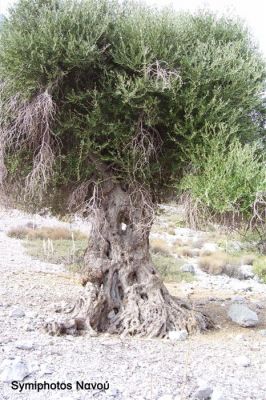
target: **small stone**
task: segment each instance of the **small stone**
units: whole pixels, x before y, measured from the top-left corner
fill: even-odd
[[[178,331],[169,331],[168,336],[170,340],[175,341],[184,341],[188,338],[188,334],[186,330],[180,330]]]
[[[25,316],[25,312],[22,309],[16,308],[14,309],[10,312],[9,316],[13,318],[22,318]]]
[[[26,350],[32,350],[34,347],[32,342],[17,342],[16,341],[15,346],[17,349]]]
[[[233,303],[243,303],[245,302],[245,298],[244,297],[239,295],[236,295],[232,297],[231,300]]]
[[[1,364],[0,369],[0,380],[3,382],[9,383],[13,381],[21,381],[30,374],[29,370],[27,366],[22,360],[21,358],[17,357],[17,358],[13,360],[9,360],[7,359]]]
[[[244,335],[243,334],[239,334],[235,336],[235,340],[240,341],[246,341],[246,339]],[[231,336],[234,337],[234,335]]]
[[[186,272],[190,273],[195,274],[195,268],[193,264],[184,264],[184,265],[180,267],[180,269],[182,272]]]
[[[35,330],[32,325],[33,324],[27,324],[24,326],[24,330],[27,332],[33,332]]]
[[[44,366],[40,371],[40,375],[42,376],[46,375],[50,375],[54,373],[55,372],[54,369],[53,369],[49,367]]]
[[[230,317],[232,321],[243,327],[252,327],[257,325],[259,321],[258,318],[257,314],[251,310],[246,306],[241,304],[232,304],[229,309],[228,312],[228,317]]]
[[[258,332],[261,336],[265,336],[266,338],[266,329],[261,329],[263,330],[259,330]]]
[[[254,273],[251,265],[243,265],[239,267],[239,275],[240,279],[249,279],[253,278],[255,274]]]
[[[235,359],[236,363],[240,366],[245,367],[249,367],[251,364],[251,362],[249,358],[243,355],[244,356],[240,356]]]
[[[109,396],[109,397],[116,398],[118,397],[120,393],[118,389],[111,389],[107,392]]]
[[[220,390],[216,389],[215,388],[212,394],[211,399],[212,400],[226,400],[224,396]]]
[[[206,400],[210,399],[213,392],[213,390],[208,383],[202,380],[199,380],[199,386],[195,393],[194,398],[196,400]]]
[[[215,243],[205,243],[202,248],[202,252],[205,253],[213,253],[219,250],[219,248],[217,244]]]

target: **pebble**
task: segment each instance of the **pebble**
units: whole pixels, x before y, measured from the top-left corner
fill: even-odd
[[[238,357],[235,360],[238,365],[244,367],[249,367],[251,365],[251,361],[250,360],[247,356],[243,355]]]
[[[181,330],[179,331],[169,331],[168,336],[170,340],[175,341],[184,341],[188,338],[188,334],[186,330]]]
[[[14,309],[10,312],[9,316],[13,318],[23,318],[25,316],[25,312],[21,309],[20,308],[16,308]]]
[[[219,250],[219,246],[215,243],[205,243],[202,248],[202,253],[214,253]]]
[[[42,377],[46,375],[52,375],[55,371],[53,369],[49,368],[43,368],[45,369],[41,369],[40,372],[40,376]]]
[[[16,341],[15,346],[17,349],[26,350],[32,350],[34,347],[33,343],[29,341],[27,342],[17,342]]]
[[[194,399],[197,400],[206,400],[210,398],[213,392],[213,390],[211,386],[205,381],[201,380],[199,380],[198,383],[199,386],[194,395]]]
[[[213,391],[211,398],[211,400],[227,400],[223,394],[220,390],[215,388]]]
[[[13,360],[8,359],[4,360],[0,367],[0,380],[3,382],[9,383],[13,381],[23,381],[23,379],[29,375],[30,375],[30,372],[26,363],[19,357],[18,357]]]
[[[233,303],[243,303],[245,302],[245,298],[244,297],[239,295],[236,295],[232,297],[231,300]]]
[[[255,274],[254,273],[252,269],[252,266],[250,265],[243,265],[239,267],[240,278],[243,279],[249,279],[253,278]]]
[[[180,269],[182,272],[186,272],[190,273],[195,274],[195,268],[193,264],[184,264],[184,265],[180,267]]]

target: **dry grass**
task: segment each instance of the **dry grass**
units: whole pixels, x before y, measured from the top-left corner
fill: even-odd
[[[244,255],[241,257],[242,265],[253,265],[253,264],[257,257],[255,254],[246,254],[248,255]]]
[[[175,240],[173,244],[173,246],[178,248],[179,247],[187,246],[187,242],[179,238]]]
[[[84,253],[88,245],[88,239],[78,240],[73,241],[67,240],[55,240],[52,244],[52,248],[48,249],[44,244],[44,240],[39,239],[35,239],[30,241],[24,242],[28,254],[32,257],[39,260],[56,264],[63,264],[68,266],[71,271],[78,271],[83,264]]]
[[[210,255],[204,256],[199,257],[199,265],[202,270],[210,274],[216,275],[225,274],[231,277],[239,277],[239,267],[242,263],[241,258],[228,255],[228,254],[217,252]]]
[[[167,229],[167,233],[170,235],[175,235],[175,229],[170,227]]]
[[[187,257],[191,258],[196,256],[194,249],[188,246],[182,246],[184,247],[180,247],[176,249],[176,254],[183,257]]]
[[[150,242],[150,248],[152,253],[155,254],[168,255],[170,254],[170,250],[168,245],[166,241],[162,239],[158,238],[156,239],[151,239]]]
[[[203,239],[198,239],[200,240],[192,241],[190,245],[192,248],[201,249],[203,246],[205,242]]]
[[[183,227],[185,226],[185,222],[183,216],[183,215],[176,213],[178,214],[170,214],[164,215],[164,217],[167,221],[170,227],[173,228],[179,227]]]
[[[56,240],[80,240],[88,238],[85,234],[80,231],[76,230],[71,230],[67,228],[59,226],[57,227],[42,227],[38,228],[30,224],[26,224],[28,225],[15,227],[8,231],[8,236],[19,239],[25,239],[29,240],[44,239],[46,240],[49,239],[53,241]]]

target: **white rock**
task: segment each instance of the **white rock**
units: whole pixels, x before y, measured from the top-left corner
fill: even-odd
[[[41,368],[40,373],[41,376],[48,375],[50,375],[54,373],[55,372],[54,369],[45,366]]]
[[[25,312],[21,309],[20,308],[16,308],[14,309],[10,312],[9,316],[13,318],[21,318],[25,316]]]
[[[197,248],[193,248],[195,249],[191,249],[191,256],[194,257],[198,257],[200,254],[201,249]]]
[[[231,300],[233,303],[243,303],[245,302],[245,298],[244,297],[239,295],[236,295],[232,297]]]
[[[211,400],[227,400],[221,391],[217,389],[214,389],[211,397]]]
[[[206,382],[202,380],[199,380],[198,382],[199,386],[194,395],[194,399],[201,400],[206,400],[210,398],[213,392],[213,390],[210,385]]]
[[[0,381],[8,383],[14,381],[21,381],[30,374],[29,370],[25,362],[23,362],[21,358],[17,357],[16,359],[12,360],[4,360],[0,367]]]
[[[266,329],[263,329],[258,331],[260,335],[265,336],[266,338]]]
[[[111,397],[117,398],[119,396],[120,392],[119,390],[115,388],[116,389],[112,389],[108,390],[108,394],[110,398]]]
[[[236,363],[240,366],[247,367],[251,365],[251,362],[249,358],[244,355],[242,356],[240,356],[235,359]]]
[[[195,274],[195,268],[193,264],[187,264],[189,263],[182,265],[180,268],[181,271],[184,272],[188,272],[194,274]]]
[[[235,336],[233,334],[232,337],[235,338],[235,340],[240,341],[246,341],[246,339],[244,335],[243,334],[239,334]]]
[[[244,327],[252,327],[257,325],[259,321],[258,318],[257,314],[251,310],[246,306],[241,304],[232,304],[229,309],[228,311],[228,315],[231,319],[234,322]]]
[[[20,343],[19,341],[15,343],[15,347],[22,350],[32,350],[34,347],[33,343],[29,341],[21,342]]]
[[[161,396],[157,399],[160,400],[173,400],[173,396],[168,394]]]
[[[188,334],[186,330],[181,330],[177,331],[169,331],[168,336],[170,340],[175,341],[183,341],[187,339],[188,338]]]
[[[219,250],[219,246],[215,243],[205,243],[202,248],[202,252],[205,253],[210,252],[208,253],[213,253]]]
[[[251,265],[243,265],[239,267],[240,278],[243,279],[248,279],[253,278],[255,274],[254,273]]]
[[[261,365],[261,370],[266,371],[266,363],[264,364]]]

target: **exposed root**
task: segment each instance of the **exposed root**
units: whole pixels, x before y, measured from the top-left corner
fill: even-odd
[[[108,312],[108,299],[104,294],[103,288],[98,289],[95,285],[88,283],[86,287],[84,295],[70,311],[74,315],[71,319],[64,321],[50,323],[46,324],[45,329],[50,335],[63,335],[65,334],[78,335],[85,330],[91,335],[95,335],[101,332],[107,332],[111,334],[118,334],[124,336],[131,336],[155,338],[166,338],[169,331],[178,330],[185,330],[190,334],[205,331],[214,327],[213,322],[206,315],[194,310],[187,304],[172,297],[163,285],[157,293],[156,299],[151,300],[146,293],[149,292],[149,288],[144,288],[143,285],[135,285],[128,290],[125,294],[127,299],[119,310],[115,308]]]

